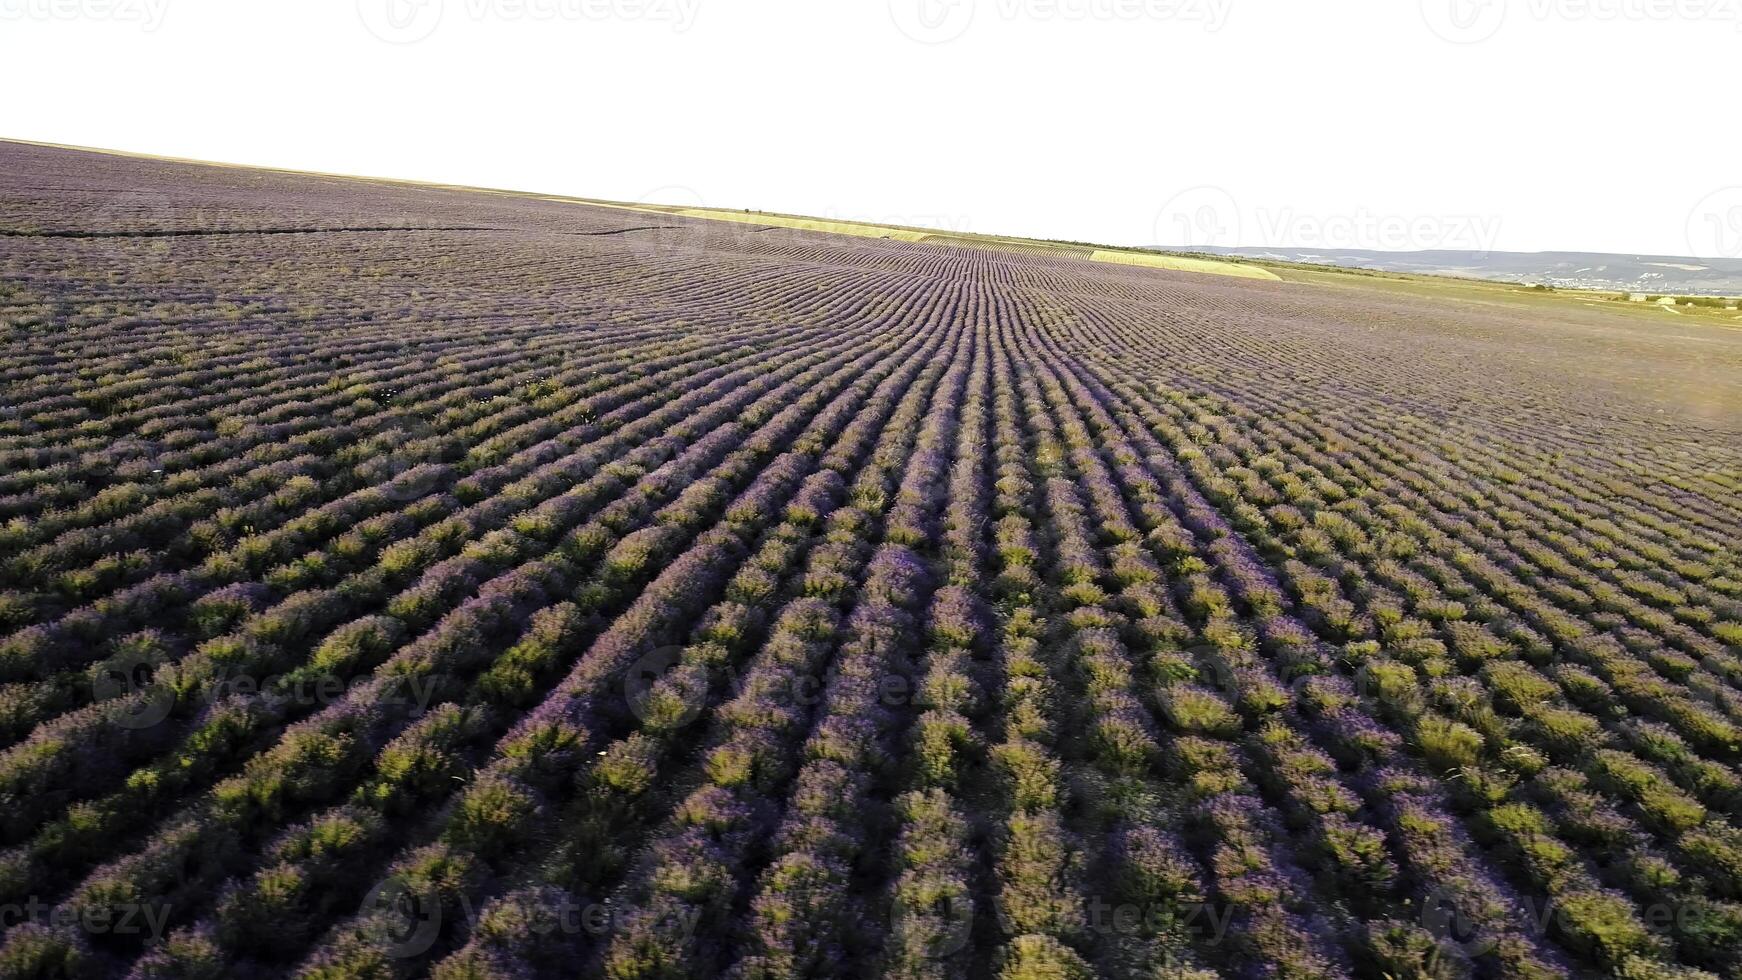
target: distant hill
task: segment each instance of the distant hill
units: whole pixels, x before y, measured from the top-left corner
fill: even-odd
[[[1742,295],[1742,258],[1717,259],[1580,252],[1484,252],[1449,250],[1394,252],[1373,250],[1211,246],[1192,250],[1208,253],[1396,272],[1450,275],[1572,288],[1692,295]]]

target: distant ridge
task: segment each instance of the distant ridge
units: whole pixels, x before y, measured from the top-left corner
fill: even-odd
[[[1406,273],[1448,275],[1560,287],[1659,294],[1742,296],[1742,258],[1714,258],[1560,251],[1532,252],[1484,252],[1456,250],[1385,251],[1361,249],[1208,246],[1189,250],[1205,253]]]

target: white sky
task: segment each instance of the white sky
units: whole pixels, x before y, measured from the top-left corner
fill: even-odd
[[[1122,244],[1216,244],[1742,254],[1742,0],[0,0],[0,135],[217,160],[627,199],[695,203]]]

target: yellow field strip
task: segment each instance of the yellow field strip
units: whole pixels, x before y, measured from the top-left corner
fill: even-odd
[[[1282,281],[1281,277],[1270,271],[1256,266],[1213,260],[1153,253],[1103,249],[1094,251],[1089,257],[1092,261],[1107,262],[1177,271],[1204,273],[1243,278]]]

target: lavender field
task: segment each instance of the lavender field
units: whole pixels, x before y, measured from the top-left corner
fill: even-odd
[[[195,165],[0,143],[0,977],[896,978],[1742,977],[1742,329],[1499,286],[1318,273],[1270,281],[1089,261],[1086,249],[842,235],[506,194]]]

